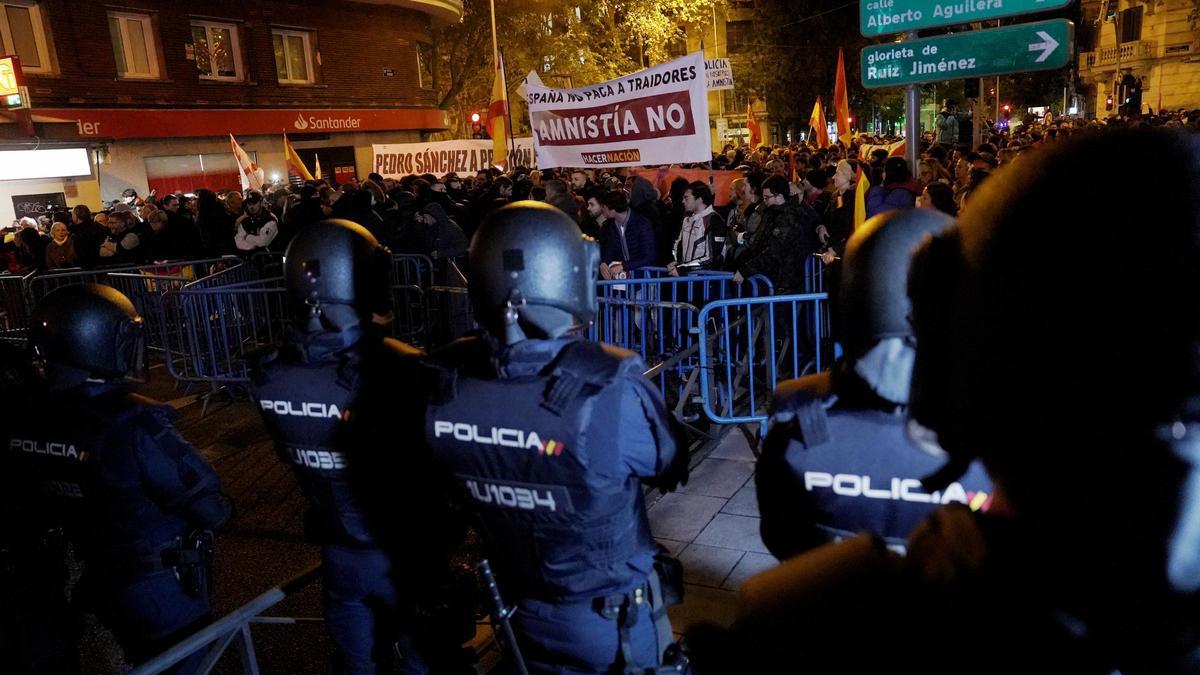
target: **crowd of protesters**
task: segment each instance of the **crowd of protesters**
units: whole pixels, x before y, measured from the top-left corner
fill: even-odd
[[[270,186],[262,191],[210,190],[141,197],[132,189],[102,211],[82,207],[14,222],[0,245],[0,265],[12,272],[150,264],[164,261],[283,251],[296,232],[308,224],[335,216],[362,224],[395,253],[422,253],[436,260],[455,260],[464,256],[473,231],[490,212],[511,201],[531,199],[545,202],[575,218],[583,232],[601,243],[601,278],[623,278],[642,269],[660,268],[670,275],[700,270],[733,272],[737,281],[760,273],[770,278],[777,292],[798,291],[805,262],[814,254],[828,263],[838,259],[855,223],[855,198],[859,180],[866,180],[865,214],[868,218],[890,209],[917,206],[956,214],[992,172],[1038,146],[1092,130],[1132,124],[1200,127],[1200,111],[1167,113],[1130,120],[1118,117],[1105,123],[1067,118],[1013,125],[989,123],[978,146],[969,144],[970,128],[948,123],[953,117],[944,110],[935,129],[924,135],[917,167],[883,147],[897,139],[857,134],[848,145],[840,141],[818,148],[812,141],[755,148],[727,146],[712,159],[711,169],[740,171],[726,198],[718,198],[710,183],[679,178],[661,187],[627,169],[490,169],[468,176],[423,174],[394,179],[375,174],[340,185],[328,180]]]

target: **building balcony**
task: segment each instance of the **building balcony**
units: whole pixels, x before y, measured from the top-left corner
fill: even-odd
[[[1083,52],[1079,53],[1079,68],[1082,73],[1091,70],[1115,70],[1119,60],[1122,66],[1134,66],[1145,60],[1157,58],[1157,46],[1154,41],[1142,40],[1124,43],[1118,46],[1104,47],[1095,51]]]
[[[354,0],[369,4],[397,6],[421,12],[430,16],[436,26],[456,23],[461,20],[464,12],[463,5],[463,0]]]

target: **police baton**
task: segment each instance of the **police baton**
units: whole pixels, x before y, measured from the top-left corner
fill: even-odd
[[[520,675],[529,675],[526,665],[515,637],[510,618],[516,612],[516,607],[507,607],[502,598],[488,559],[482,559],[476,567],[481,582],[486,590],[494,625],[498,625],[503,635],[503,640],[506,644],[512,658],[516,673]]]

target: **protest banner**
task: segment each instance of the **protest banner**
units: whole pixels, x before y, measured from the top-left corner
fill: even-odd
[[[385,177],[398,179],[406,175],[430,173],[440,177],[446,173],[473,174],[477,171],[492,168],[492,141],[488,139],[476,140],[461,140],[421,143],[372,145],[373,171]],[[514,139],[515,151],[510,151],[510,166],[534,167],[533,139],[527,137]]]
[[[729,59],[725,58],[705,59],[706,75],[706,87],[708,91],[712,91],[731,90],[735,89],[735,85],[731,63]]]
[[[697,53],[603,83],[577,89],[553,89],[527,82],[531,125],[539,167],[622,167],[710,161],[711,155],[705,70],[702,53]]]
[[[712,171],[705,169],[684,169],[672,166],[656,168],[637,168],[629,170],[631,175],[640,176],[648,180],[664,195],[669,193],[671,183],[677,178],[683,178],[689,182],[699,181],[711,185],[714,193],[714,206],[723,206],[729,203],[730,197],[730,186],[735,179],[743,177],[743,173],[739,171],[724,170]],[[710,184],[710,175],[712,179]]]

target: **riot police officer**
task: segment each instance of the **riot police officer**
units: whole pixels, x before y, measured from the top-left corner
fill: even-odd
[[[376,321],[390,311],[390,253],[364,228],[346,220],[328,220],[305,227],[292,239],[285,256],[285,279],[294,317],[282,346],[258,357],[254,370],[252,394],[282,460],[292,467],[307,499],[306,533],[322,545],[324,610],[327,628],[337,649],[337,667],[344,673],[370,673],[389,670],[394,648],[402,653],[406,673],[447,672],[462,640],[434,654],[426,644],[418,644],[410,614],[400,615],[397,606],[411,602],[414,585],[437,585],[438,563],[445,569],[445,551],[456,532],[438,517],[438,500],[429,471],[419,466],[422,455],[418,430],[422,427],[421,353],[417,349],[385,336]],[[424,511],[402,511],[411,506]]]
[[[850,537],[864,530],[874,532],[888,545],[902,550],[912,528],[938,504],[957,502],[976,510],[987,508],[991,489],[983,469],[975,463],[966,476],[930,494],[920,482],[939,468],[941,460],[917,448],[906,436],[907,405],[915,348],[905,287],[912,251],[924,237],[953,225],[953,219],[935,210],[896,210],[876,217],[857,229],[847,244],[835,332],[845,351],[830,371],[781,383],[775,392],[771,427],[756,472],[763,541],[777,558],[784,559],[829,541]]]
[[[171,425],[178,415],[172,408],[133,393],[124,379],[141,353],[142,320],[127,297],[109,287],[89,284],[63,287],[47,295],[32,314],[29,341],[45,375],[38,394],[4,428],[9,475],[28,529],[21,538],[26,543],[46,542],[46,532],[63,533],[86,563],[85,573],[73,591],[74,599],[92,606],[113,631],[130,661],[141,661],[165,649],[210,620],[207,560],[212,538],[203,532],[221,528],[233,512],[214,471]],[[203,655],[199,654],[178,666],[176,672],[189,672]]]
[[[512,620],[532,673],[640,672],[657,666],[671,636],[642,493],[644,479],[671,488],[686,476],[686,450],[673,436],[673,424],[659,395],[642,376],[644,361],[630,352],[580,339],[572,330],[594,317],[598,249],[561,210],[526,200],[496,210],[475,233],[469,252],[469,293],[483,334],[462,340],[435,355],[449,371],[450,383],[428,409],[426,433],[436,458],[450,468],[483,522],[500,587],[520,607]]]
[[[950,504],[934,511],[909,537],[907,559],[896,558],[863,537],[815,549],[745,583],[739,597],[742,643],[730,653],[741,656],[766,627],[786,624],[789,664],[803,663],[809,672],[879,669],[966,672],[1187,673],[1200,672],[1200,566],[1196,565],[1200,548],[1200,366],[1200,144],[1195,137],[1145,128],[1085,134],[1038,150],[990,178],[964,210],[956,227],[934,238],[914,255],[909,285],[917,349],[910,402],[911,432],[923,445],[949,457],[942,484],[979,458],[993,480],[993,506],[986,514]],[[1162,173],[1136,200],[1097,199],[1096,184],[1121,166],[1154,164]],[[1123,257],[1118,271],[1111,254],[1134,241],[1146,254]]]

